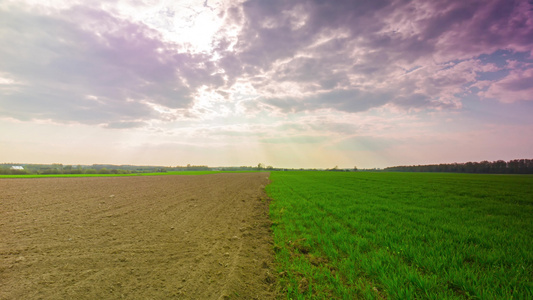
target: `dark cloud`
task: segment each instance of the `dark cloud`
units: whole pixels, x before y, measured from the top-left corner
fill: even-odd
[[[123,121],[152,118],[154,113],[145,102],[149,102],[172,108],[186,108],[192,105],[194,90],[201,85],[218,86],[224,83],[221,77],[213,74],[216,67],[209,63],[206,56],[180,53],[170,44],[164,43],[158,33],[140,24],[118,19],[106,12],[82,7],[76,7],[57,15],[39,15],[19,10],[0,10],[0,43],[7,46],[0,47],[0,71],[20,83],[15,90],[0,95],[3,116],[52,119],[59,121],[90,123],[105,123],[110,120]]]
[[[504,50],[514,53],[530,51],[533,47],[533,4],[525,0],[481,0],[463,1],[347,0],[331,1],[309,0],[250,0],[239,6],[232,6],[223,13],[226,23],[213,42],[214,52],[189,53],[164,40],[159,32],[143,24],[119,18],[103,10],[79,6],[55,13],[43,14],[13,8],[0,10],[0,74],[16,83],[0,90],[0,115],[23,119],[51,119],[62,122],[79,122],[91,124],[126,124],[160,117],[153,104],[186,112],[194,105],[200,89],[227,94],[226,101],[238,101],[232,89],[238,83],[251,84],[256,90],[253,100],[241,105],[248,111],[274,109],[286,112],[332,109],[349,112],[359,112],[389,104],[408,109],[453,108],[465,86],[472,85],[482,60],[466,65],[461,63]],[[529,76],[501,79],[489,95],[501,95],[505,89],[527,89]]]
[[[145,119],[151,117],[154,112],[145,104],[134,101],[125,101],[108,98],[89,99],[81,93],[69,89],[63,90],[59,90],[45,86],[35,85],[13,94],[1,95],[0,100],[0,115],[24,120],[39,119],[48,119],[60,122],[76,122],[88,124],[98,124],[107,122],[113,120],[126,120]]]
[[[368,45],[378,51],[387,49],[392,59],[412,62],[428,56],[439,59],[439,56],[454,59],[470,58],[485,53],[491,53],[496,50],[512,47],[531,45],[532,41],[523,38],[531,35],[533,29],[531,24],[525,25],[532,12],[524,12],[530,5],[521,0],[494,0],[490,1],[392,1],[390,6],[380,11],[376,11],[375,16],[385,21],[384,26],[370,36],[361,37]]]
[[[244,27],[240,34],[236,49],[243,64],[249,64],[257,66],[264,70],[269,68],[272,62],[278,59],[293,57],[295,53],[315,42],[320,35],[325,34],[332,30],[345,29],[353,36],[380,28],[373,24],[381,22],[366,16],[374,14],[374,10],[387,6],[389,1],[268,1],[252,0],[243,3]],[[342,43],[331,43],[326,51],[336,47],[339,51],[343,47]]]
[[[398,80],[390,74],[398,74],[398,70],[415,68],[430,63],[442,64],[475,58],[502,49],[521,51],[533,48],[533,5],[523,0],[459,1],[275,1],[251,0],[244,3],[242,11],[233,8],[232,12],[244,25],[234,52],[222,59],[221,64],[229,67],[228,76],[252,76],[268,73],[267,77],[251,81],[258,90],[267,94],[262,98],[263,102],[286,111],[314,110],[327,107],[350,112],[362,111],[389,103],[408,108],[452,108],[449,97],[453,90],[462,89],[467,82],[464,76],[426,74],[425,78],[414,76]],[[289,82],[298,87],[300,96],[272,96],[274,88]],[[472,73],[475,69],[455,71]],[[285,94],[291,94],[286,90],[277,90]],[[427,87],[421,88],[422,82]]]

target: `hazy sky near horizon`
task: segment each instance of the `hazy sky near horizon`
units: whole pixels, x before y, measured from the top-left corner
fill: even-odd
[[[253,165],[260,163],[277,167],[354,167],[367,168],[399,165],[459,162],[533,157],[533,4],[531,0],[412,0],[349,0],[327,1],[318,0],[182,1],[146,0],[122,1],[0,0],[0,162],[84,164],[98,163],[164,165],[206,164],[210,166]]]

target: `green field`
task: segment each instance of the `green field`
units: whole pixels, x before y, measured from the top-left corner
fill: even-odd
[[[302,172],[272,172],[267,192],[273,200],[270,207],[281,292],[294,299],[533,299],[533,175],[488,175],[432,173]]]

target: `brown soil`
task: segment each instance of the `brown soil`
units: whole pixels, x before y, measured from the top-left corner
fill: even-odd
[[[223,173],[210,175],[68,178],[13,179],[0,179],[0,299],[269,299],[274,298],[273,255],[267,199],[263,189],[268,182],[268,173]]]

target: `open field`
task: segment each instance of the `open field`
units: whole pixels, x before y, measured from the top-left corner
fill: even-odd
[[[0,299],[260,299],[274,298],[274,277],[272,273],[273,256],[268,209],[264,187],[268,182],[268,173],[231,173],[196,176],[151,176],[19,179],[0,179]]]
[[[273,199],[270,208],[280,283],[288,298],[349,299],[533,299],[533,176],[424,173],[396,173],[272,172],[267,192]]]
[[[530,299],[533,294],[533,176],[407,173],[271,172],[267,193],[274,199],[270,207],[274,239],[272,243],[265,189],[268,173],[234,173],[197,176],[143,176],[70,178],[0,179],[0,237],[0,299],[95,299],[169,299],[272,299],[276,296],[275,281],[280,280],[281,292],[289,298],[392,299],[426,298],[431,299]]]

